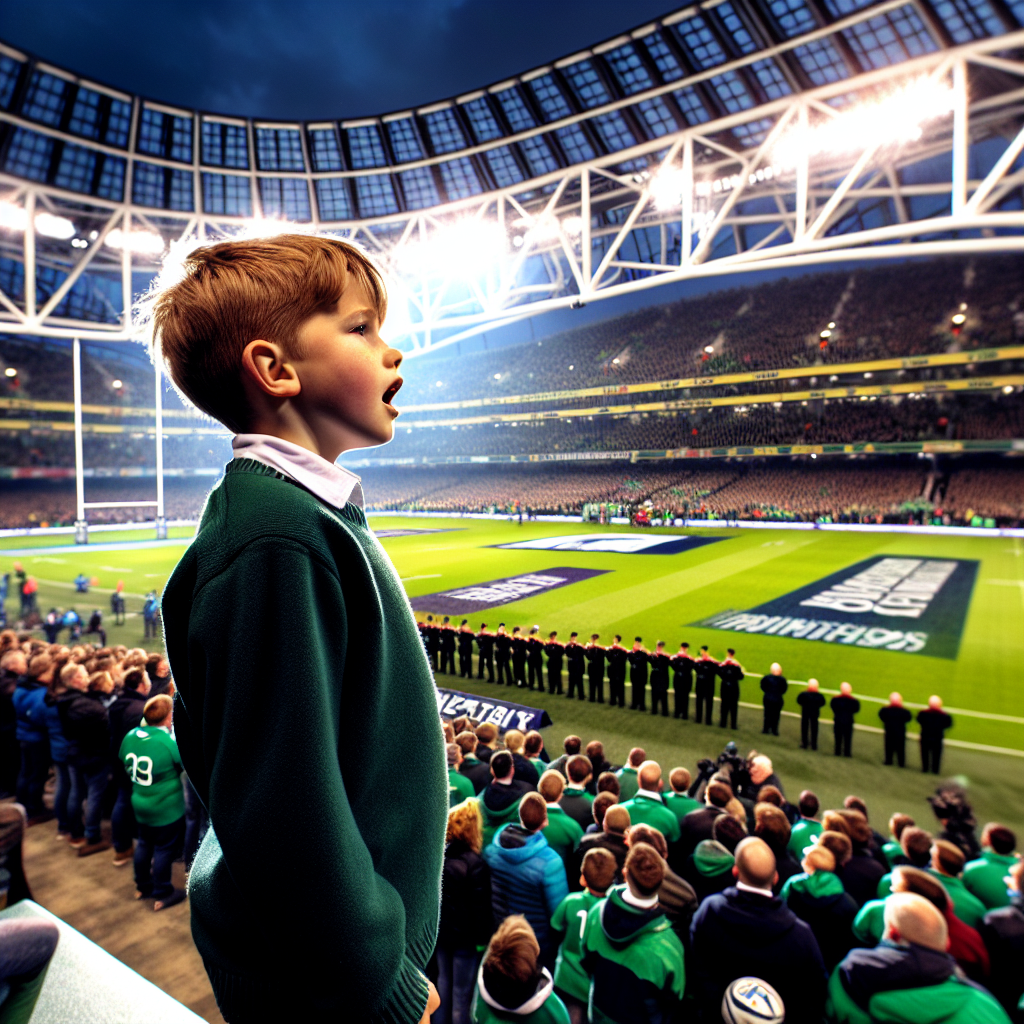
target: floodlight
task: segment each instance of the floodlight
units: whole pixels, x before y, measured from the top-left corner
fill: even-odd
[[[501,378],[501,374],[500,373],[496,373],[493,375],[493,379],[498,380],[502,379]]]
[[[120,390],[123,386],[123,382],[119,379],[114,379],[111,383],[112,387],[116,390]]]
[[[27,225],[27,214],[24,208],[12,203],[4,202],[0,204],[0,227],[16,231],[24,231]]]
[[[961,312],[965,311],[968,307],[966,303],[961,303],[959,308]]]
[[[436,387],[443,387],[443,382],[441,381],[436,381]]]
[[[396,253],[396,261],[403,272],[411,275],[424,276],[433,274],[475,279],[485,273],[504,258],[507,250],[507,241],[504,231],[495,223],[485,223],[475,219],[468,219],[439,228],[426,238],[414,240],[402,246]]]
[[[830,330],[835,328],[836,326],[835,322],[829,322],[827,326]]]
[[[18,372],[16,368],[12,367],[7,367],[4,372],[4,375],[9,378],[13,378],[16,377]]]
[[[966,322],[966,316],[962,313],[958,313],[953,315],[951,319],[953,324],[959,326]]]
[[[126,233],[121,229],[112,229],[106,236],[104,241],[107,246],[116,249],[125,249],[138,254],[156,255],[162,253],[165,247],[163,238],[157,233],[141,230],[132,230]]]
[[[583,218],[572,214],[561,221],[563,231],[568,235],[573,236],[578,236],[582,234],[583,226]]]
[[[816,459],[817,457],[818,456],[814,453],[812,453],[811,456],[812,459]]]
[[[75,226],[72,221],[64,217],[54,215],[44,211],[36,214],[34,221],[36,232],[41,235],[61,240],[66,240],[73,237],[75,233]]]
[[[1002,392],[1007,395],[1012,394],[1015,388],[1011,385],[1006,385],[1002,388]],[[10,375],[10,369],[6,372]]]
[[[831,337],[832,331],[828,329],[820,331],[820,337],[824,339]]]
[[[571,371],[574,370],[574,365],[570,364],[569,366],[569,370]]]
[[[681,206],[684,184],[684,177],[681,171],[673,169],[660,171],[651,181],[650,191],[655,207],[659,210],[666,210]]]
[[[873,373],[871,372],[865,372],[863,376],[864,376],[864,379],[872,379],[873,377]]]
[[[73,238],[71,242],[72,247],[82,249],[87,248],[89,243],[85,239],[79,238]]]

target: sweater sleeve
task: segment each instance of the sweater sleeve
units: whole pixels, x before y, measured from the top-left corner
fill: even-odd
[[[297,542],[272,538],[252,543],[195,595],[189,619],[189,664],[194,687],[184,719],[203,716],[190,727],[201,734],[202,777],[208,778],[208,809],[226,869],[209,880],[210,891],[196,891],[193,903],[211,900],[211,915],[224,914],[225,904],[216,900],[215,886],[234,888],[229,905],[265,892],[268,880],[265,851],[282,840],[302,858],[292,870],[277,874],[275,900],[260,900],[258,929],[269,940],[286,943],[291,963],[333,969],[338,1012],[376,1024],[404,1024],[421,1018],[427,1004],[428,980],[408,956],[405,911],[400,893],[375,869],[375,858],[360,835],[342,773],[340,752],[355,739],[342,733],[342,690],[348,641],[348,617],[341,583],[335,572]],[[236,930],[248,924],[237,921],[222,924]]]

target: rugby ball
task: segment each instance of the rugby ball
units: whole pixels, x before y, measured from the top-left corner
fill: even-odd
[[[785,1008],[782,1000],[774,988],[763,980],[752,977],[744,977],[735,980],[727,987],[722,1004],[722,1019],[729,1024],[781,1024],[785,1019]]]

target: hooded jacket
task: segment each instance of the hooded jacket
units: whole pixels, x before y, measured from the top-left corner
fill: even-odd
[[[518,822],[518,806],[522,796],[531,791],[530,787],[514,780],[508,785],[493,782],[485,788],[479,796],[480,808],[483,820],[483,843],[484,849],[490,844],[498,830],[505,825]]]
[[[699,901],[722,891],[733,884],[732,868],[735,862],[733,854],[722,844],[714,840],[703,840],[684,864],[683,876],[691,885]]]
[[[117,759],[121,744],[125,736],[133,729],[139,727],[142,722],[143,709],[150,695],[140,695],[137,691],[126,688],[117,696],[108,709],[108,715],[110,727],[111,748],[115,759]]]
[[[844,888],[860,907],[876,896],[879,882],[886,872],[884,868],[865,846],[854,845],[852,856],[839,872]]]
[[[1004,879],[1017,859],[1013,854],[1001,855],[990,849],[983,849],[981,857],[966,864],[962,876],[963,883],[967,890],[984,904],[987,909],[995,909],[1010,905],[1010,898]]]
[[[670,1024],[684,994],[686,979],[682,944],[659,907],[641,908],[628,903],[624,897],[626,886],[611,889],[608,896],[590,910],[584,923],[581,946],[583,968],[592,979],[590,1021],[594,1024]]]
[[[550,920],[556,909],[568,893],[565,870],[562,860],[550,846],[541,832],[531,833],[517,825],[505,825],[495,834],[494,841],[484,849],[483,856],[491,871],[492,906],[495,928],[510,914],[523,914],[533,929],[543,954],[549,950],[551,939]]]
[[[831,971],[853,946],[852,924],[857,914],[857,905],[845,891],[839,878],[831,871],[817,871],[812,874],[800,873],[789,878],[783,887],[781,896],[791,910],[811,927],[820,948],[826,969]]]
[[[670,844],[677,842],[680,837],[680,826],[679,819],[665,804],[663,799],[656,799],[643,791],[638,791],[634,797],[621,804],[629,811],[631,825],[645,824],[659,830]]]
[[[539,976],[536,988],[530,996],[514,1008],[506,1006],[494,995],[487,990],[481,968],[471,1010],[471,1019],[478,1024],[496,1024],[500,1022],[516,1022],[520,1024],[569,1024],[570,1018],[564,1003],[554,991],[551,974],[545,967]]]
[[[617,868],[615,880],[616,885],[622,883],[622,870],[628,851],[624,835],[602,831],[591,833],[585,833],[578,846],[573,856],[571,866],[568,871],[568,879],[571,890],[579,890],[578,880],[582,871],[582,862],[587,852],[594,849],[605,849],[615,857]]]
[[[827,976],[819,947],[810,927],[796,916],[780,899],[730,887],[704,901],[695,915],[691,929],[691,955],[690,975],[694,982],[694,993],[707,1020],[716,1020],[726,986],[736,977],[751,976],[765,980],[778,991],[786,1007],[787,1019],[795,1022],[814,1021],[820,1016],[824,1003]]]
[[[47,741],[47,728],[45,720],[44,699],[47,692],[47,686],[26,675],[20,676],[12,696],[13,705],[16,716],[16,739],[20,742],[38,743]]]
[[[459,772],[470,780],[477,795],[483,791],[490,782],[492,776],[488,766],[473,754],[465,755],[459,767]]]

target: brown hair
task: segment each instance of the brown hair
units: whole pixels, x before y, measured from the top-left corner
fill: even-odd
[[[604,815],[603,830],[606,832],[620,835],[624,834],[631,824],[630,815],[628,809],[622,806],[616,804],[608,808]]]
[[[597,790],[599,796],[602,792],[607,792],[618,798],[621,794],[621,786],[618,778],[613,772],[605,771],[599,775],[597,782]]]
[[[669,777],[670,786],[673,791],[680,794],[685,793],[689,786],[691,781],[691,774],[685,767],[676,767],[671,770]]]
[[[843,832],[825,830],[818,836],[818,844],[829,850],[833,853],[837,867],[841,867],[849,861],[852,855],[852,844],[848,836]]]
[[[845,835],[849,836],[849,828],[847,820],[840,811],[832,810],[826,810],[822,816],[823,831],[838,831]]]
[[[496,1001],[505,1006],[518,1006],[535,990],[540,971],[539,959],[540,947],[532,928],[523,915],[510,915],[503,920],[491,938],[483,962],[481,974],[483,983],[488,992]]]
[[[894,869],[891,884],[893,892],[911,892],[922,896],[934,905],[944,916],[949,906],[949,897],[944,885],[937,878],[925,871],[908,865],[901,865]]]
[[[575,735],[568,735],[563,742],[563,748],[565,753],[570,756],[578,754],[582,745],[582,741],[580,737]]]
[[[803,817],[812,818],[817,814],[820,807],[820,803],[815,793],[809,790],[805,790],[800,793],[798,800],[798,808],[800,813]]]
[[[604,791],[597,794],[592,803],[592,814],[595,822],[599,829],[603,829],[604,819],[608,809],[618,803],[618,797],[613,793]]]
[[[32,656],[28,663],[28,676],[37,679],[43,675],[52,667],[53,663],[51,656],[47,653],[39,653]]]
[[[107,671],[99,671],[90,675],[88,685],[88,692],[105,692],[109,693],[113,689],[114,683],[111,673]],[[111,690],[104,689],[109,684]]]
[[[477,726],[475,733],[478,741],[485,744],[489,744],[495,741],[498,736],[498,728],[494,723],[488,722],[484,722]]]
[[[802,861],[802,866],[812,869],[811,873],[819,871],[834,872],[836,867],[835,855],[828,849],[820,845],[815,845],[808,850]]]
[[[865,819],[869,818],[867,806],[863,799],[855,795],[848,795],[844,800],[844,808],[850,810],[854,810],[859,812],[864,815]]]
[[[592,774],[592,765],[589,759],[584,755],[578,755],[571,756],[566,765],[566,769],[569,780],[575,784],[580,785],[586,782],[587,778]]]
[[[723,808],[725,808],[729,801],[733,797],[733,793],[730,787],[725,783],[718,781],[713,781],[708,784],[706,792],[708,805]]]
[[[923,868],[929,865],[931,856],[932,836],[927,831],[915,826],[907,826],[902,831],[900,839],[901,849],[913,866]]]
[[[463,731],[456,735],[454,741],[460,748],[464,756],[475,752],[477,745],[477,738],[471,731]]]
[[[997,823],[992,822],[985,825],[983,832],[983,841],[987,841],[995,853],[1001,855],[1009,855],[1014,851],[1016,844],[1016,836],[1009,828]]]
[[[773,850],[780,849],[788,844],[791,833],[789,822],[784,812],[779,808],[769,803],[760,803],[755,806],[755,825],[754,834],[764,839]]]
[[[724,814],[715,818],[712,827],[712,839],[726,848],[730,853],[734,853],[736,847],[747,835],[747,831],[743,824],[728,814]]]
[[[665,873],[665,863],[660,854],[651,846],[645,842],[631,847],[625,861],[624,872],[629,889],[638,897],[647,898],[657,892],[663,882]]]
[[[164,721],[173,708],[173,701],[171,697],[165,694],[159,694],[147,700],[143,708],[143,717],[148,725],[154,725]]]
[[[336,304],[353,279],[363,286],[380,322],[385,320],[387,305],[386,290],[379,270],[359,248],[340,239],[298,234],[282,234],[271,238],[226,241],[194,249],[184,260],[184,275],[179,281],[155,292],[152,302],[153,348],[160,355],[175,386],[191,403],[237,433],[245,427],[249,415],[241,379],[242,350],[253,340],[264,339],[277,343],[294,355],[297,331],[315,314],[327,312]]]
[[[519,817],[523,828],[531,832],[537,831],[543,824],[547,816],[547,809],[544,799],[539,793],[532,792],[524,795],[519,802]]]
[[[601,848],[595,848],[588,851],[583,858],[582,867],[582,872],[588,888],[596,892],[604,893],[614,880],[618,868],[615,858],[608,850]]]
[[[904,813],[896,812],[890,817],[889,824],[890,832],[898,843],[899,842],[903,832],[906,828],[915,826],[916,822],[912,817]]]
[[[868,820],[862,812],[855,810],[847,809],[840,812],[847,824],[847,832],[854,846],[863,847],[871,842],[872,835]]]
[[[652,847],[663,857],[668,857],[668,845],[665,836],[656,828],[650,825],[639,823],[629,827],[628,842],[631,847],[641,844],[646,844]]]
[[[541,776],[537,787],[538,791],[547,803],[557,803],[561,797],[565,786],[565,780],[559,771],[549,769]]]
[[[449,812],[447,823],[446,844],[459,839],[473,851],[479,853],[482,848],[482,817],[478,800],[467,800],[453,807]]]
[[[646,754],[643,748],[636,747],[630,750],[628,757],[628,765],[637,769],[647,759]]]
[[[604,759],[604,750],[603,743],[598,740],[593,740],[588,743],[585,750],[586,755],[593,762],[602,763]]]
[[[504,736],[504,741],[506,749],[512,753],[520,753],[522,752],[525,739],[524,735],[521,731],[514,729],[508,729]]]
[[[937,861],[938,868],[944,873],[950,876],[959,876],[963,870],[965,862],[965,856],[958,846],[947,840],[938,839],[933,843],[934,856]]]
[[[544,745],[544,740],[542,734],[536,730],[532,730],[526,734],[524,742],[524,751],[527,757],[532,758],[538,756]]]
[[[756,803],[767,803],[781,809],[783,805],[783,797],[781,792],[775,785],[765,785],[760,788],[757,794]]]

